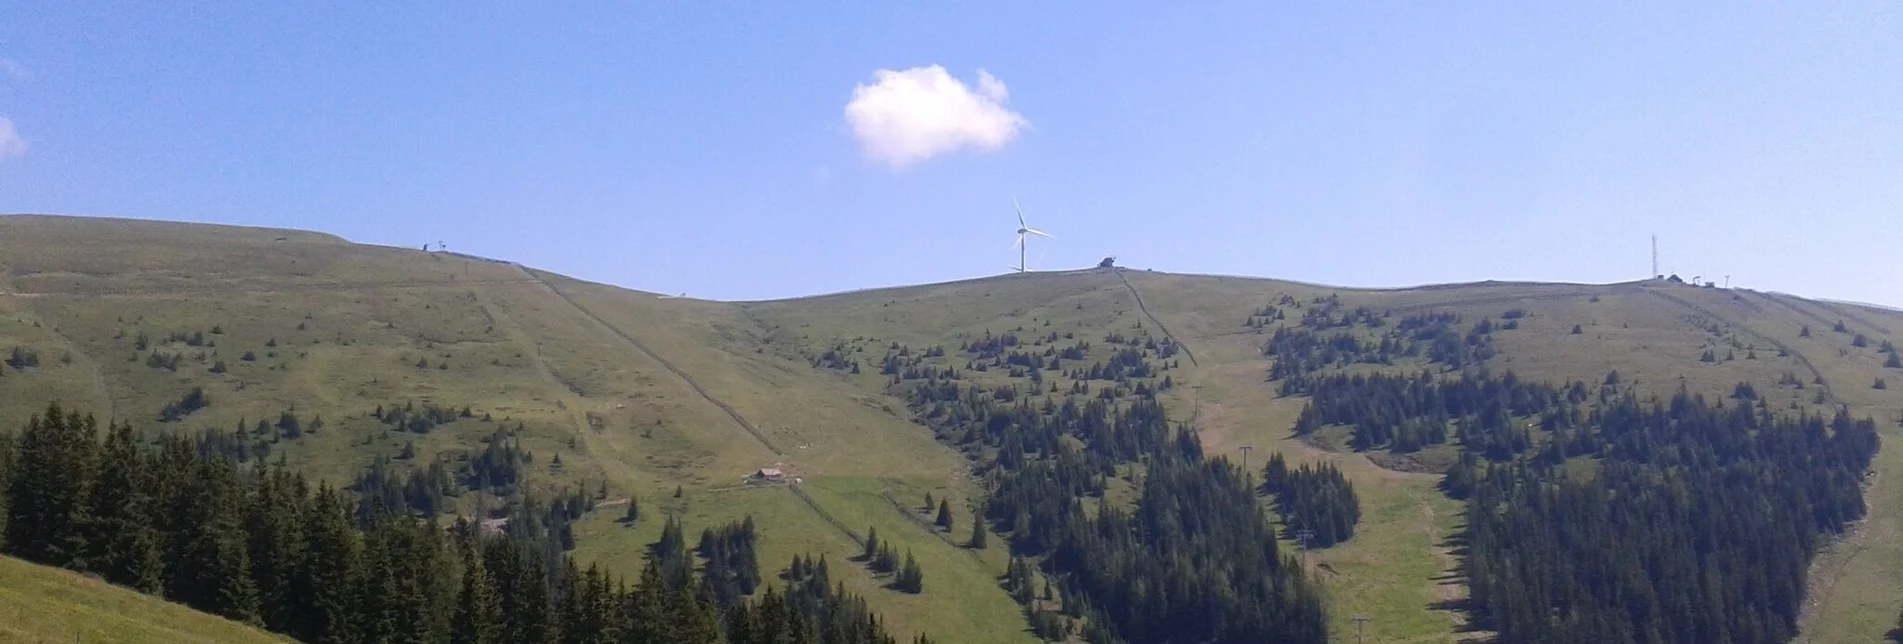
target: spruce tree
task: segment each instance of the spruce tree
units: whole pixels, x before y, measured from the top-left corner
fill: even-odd
[[[981,550],[987,548],[987,531],[984,526],[984,521],[978,517],[974,517],[972,524],[972,532],[970,537],[967,542],[966,547],[974,549]]]
[[[172,573],[186,580],[184,603],[200,610],[245,623],[258,623],[258,593],[251,573],[243,522],[242,492],[236,470],[230,459],[220,454],[214,454],[201,461],[186,495],[184,551],[179,555],[183,565]]]
[[[293,577],[292,603],[299,608],[298,620],[291,633],[304,641],[322,644],[339,644],[358,641],[356,589],[360,579],[361,551],[357,536],[351,527],[349,513],[338,493],[326,484],[320,484],[309,510],[303,518],[304,554]]]
[[[89,538],[91,567],[109,582],[149,593],[159,593],[163,583],[159,533],[153,524],[152,481],[132,428],[128,422],[110,428],[102,453],[99,478],[92,489],[91,506],[94,510]]]
[[[899,572],[896,584],[899,589],[905,592],[916,594],[922,592],[922,572],[912,553],[908,550],[903,566]]]
[[[878,556],[880,549],[880,545],[875,527],[869,527],[865,541],[863,556],[869,561],[874,559]]]
[[[32,417],[17,442],[17,457],[8,491],[6,552],[33,562],[85,571],[86,567],[89,493],[97,458],[96,423],[90,416],[82,418],[75,412],[65,412],[55,402],[40,416]]]
[[[672,611],[668,601],[669,585],[656,561],[650,559],[641,572],[639,583],[626,600],[624,611],[631,630],[629,641],[638,642],[673,642],[680,638],[674,626]]]
[[[299,490],[302,482],[280,466],[260,475],[249,497],[245,513],[248,553],[251,560],[252,576],[259,595],[260,614],[267,628],[279,632],[287,632],[293,627],[298,607],[291,594],[298,566],[304,556],[305,534],[302,516],[308,499]]]
[[[455,615],[452,623],[450,643],[455,644],[496,644],[501,641],[502,628],[501,603],[488,572],[472,549],[464,554],[462,584],[458,595]]]
[[[941,500],[939,504],[935,524],[940,528],[949,532],[953,527],[953,518],[948,504],[945,500]]]

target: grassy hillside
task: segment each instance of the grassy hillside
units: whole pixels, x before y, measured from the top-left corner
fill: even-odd
[[[1598,285],[1485,283],[1398,290],[1342,289],[1269,280],[1105,270],[1030,274],[771,302],[726,303],[668,299],[477,258],[353,244],[319,233],[59,217],[0,217],[0,354],[20,346],[38,366],[0,367],[1,426],[15,426],[51,398],[79,404],[154,430],[246,427],[292,410],[306,427],[321,414],[323,427],[274,448],[311,473],[345,481],[376,456],[395,457],[412,443],[421,461],[463,458],[496,428],[521,423],[523,446],[536,455],[531,486],[546,490],[607,482],[614,497],[637,496],[649,515],[677,514],[691,532],[751,513],[762,525],[762,566],[777,569],[798,552],[823,553],[852,574],[838,575],[899,627],[972,642],[1031,641],[1017,607],[995,581],[1006,566],[1000,542],[980,553],[957,548],[916,512],[925,492],[952,500],[958,526],[967,526],[979,491],[964,455],[935,441],[888,388],[879,364],[891,346],[951,348],[994,333],[1169,336],[1188,349],[1168,372],[1178,385],[1161,395],[1173,419],[1195,422],[1207,451],[1260,463],[1276,450],[1296,461],[1331,460],[1350,476],[1362,498],[1363,518],[1355,539],[1308,555],[1308,564],[1327,590],[1337,633],[1348,634],[1351,614],[1367,613],[1371,641],[1441,642],[1462,638],[1461,582],[1447,538],[1459,528],[1462,505],[1440,494],[1436,452],[1379,461],[1323,440],[1294,440],[1290,431],[1302,400],[1277,396],[1261,346],[1278,326],[1294,327],[1309,309],[1369,309],[1396,318],[1434,311],[1516,325],[1492,334],[1495,353],[1484,366],[1534,379],[1602,381],[1613,370],[1642,393],[1669,394],[1681,387],[1719,399],[1748,382],[1776,409],[1849,409],[1879,419],[1891,439],[1903,410],[1903,370],[1887,368],[1881,346],[1903,330],[1903,313],[1766,293],[1649,283]],[[1903,524],[1903,451],[1884,450],[1869,492],[1870,518],[1816,565],[1805,633],[1813,641],[1869,641],[1890,628],[1903,604]],[[612,506],[582,521],[577,554],[630,575],[661,528],[657,519],[622,527]],[[867,527],[917,552],[927,574],[925,595],[903,595],[847,561]],[[472,414],[424,433],[392,431],[369,412],[404,403],[472,408]],[[803,481],[798,490],[741,486],[745,473],[777,465]],[[173,423],[158,423],[160,410],[198,386],[213,402]],[[1248,325],[1265,306],[1281,308],[1287,319]]]
[[[273,643],[290,641],[263,631],[70,572],[0,557],[0,641],[30,643],[106,642],[121,643]]]

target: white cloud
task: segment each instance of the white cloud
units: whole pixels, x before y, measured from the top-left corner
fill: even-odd
[[[27,149],[27,142],[17,134],[11,121],[4,117],[0,117],[0,161],[24,155]]]
[[[1009,94],[1004,82],[979,69],[976,90],[947,73],[941,65],[895,71],[882,69],[874,72],[874,83],[857,85],[844,113],[866,156],[899,169],[943,154],[966,148],[996,150],[1011,142],[1030,122],[1004,106]]]

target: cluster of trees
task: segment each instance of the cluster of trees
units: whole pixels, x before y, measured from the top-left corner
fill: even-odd
[[[869,528],[861,557],[875,573],[895,575],[891,587],[914,595],[923,591],[923,572],[912,554],[908,549],[902,565],[890,542],[879,540],[876,528]]]
[[[179,363],[183,358],[183,354],[179,353],[168,353],[161,351],[154,351],[148,354],[145,362],[148,367],[170,371],[177,371]]]
[[[211,404],[211,397],[200,387],[194,387],[177,401],[169,403],[162,409],[159,415],[160,422],[176,422],[188,415]]]
[[[462,418],[471,418],[475,415],[470,407],[465,406],[459,410],[453,407],[445,407],[427,402],[419,411],[412,400],[401,406],[393,405],[387,408],[380,405],[372,412],[372,416],[389,425],[392,430],[422,434],[427,433],[439,425],[450,423]]]
[[[31,420],[19,436],[0,432],[0,551],[31,561],[91,573],[118,584],[310,642],[430,641],[463,643],[680,642],[886,644],[895,642],[860,600],[826,584],[823,561],[780,594],[769,590],[758,602],[718,603],[715,581],[689,573],[663,576],[660,559],[652,560],[633,589],[594,568],[581,571],[571,559],[551,554],[540,520],[510,520],[507,532],[493,535],[462,519],[446,530],[437,521],[397,512],[362,513],[344,492],[308,481],[282,467],[247,467],[218,452],[202,453],[189,439],[171,435],[145,446],[129,425],[112,426],[101,445],[95,420],[52,406]]]
[[[1274,358],[1270,370],[1270,380],[1280,380],[1332,367],[1340,367],[1355,363],[1391,365],[1396,357],[1405,355],[1406,348],[1393,338],[1383,337],[1378,343],[1365,342],[1352,332],[1340,331],[1325,335],[1306,329],[1282,327],[1276,330],[1264,347],[1264,354]]]
[[[992,387],[929,374],[894,388],[909,399],[919,418],[976,459],[993,484],[971,539],[980,547],[987,527],[1007,536],[1018,565],[1042,567],[1051,601],[1035,601],[1039,591],[1026,580],[1014,590],[1038,634],[1053,640],[1079,633],[1092,642],[1320,642],[1325,635],[1319,592],[1294,563],[1281,553],[1248,476],[1222,459],[1205,459],[1191,429],[1171,426],[1154,393],[1162,387],[1131,379],[1131,386],[1071,389],[1001,397]],[[1108,480],[1144,468],[1142,493],[1134,511],[1111,507],[1102,497]],[[1149,339],[1110,334],[1104,344],[1147,347],[1123,358],[1123,367],[1157,373],[1165,343],[1148,352]],[[998,351],[1017,344],[1014,337],[996,342]],[[995,336],[978,344],[978,351],[992,350]],[[1094,497],[1100,508],[1092,514],[1082,505]]]
[[[472,489],[489,490],[506,496],[526,479],[527,468],[534,461],[534,456],[520,447],[519,435],[526,427],[518,421],[516,428],[499,427],[483,440],[484,450],[470,458],[460,478],[465,486]]]
[[[1467,565],[1473,600],[1481,617],[1507,641],[1578,642],[1782,642],[1792,638],[1805,587],[1805,572],[1820,542],[1865,514],[1860,485],[1878,441],[1874,422],[1839,412],[1834,418],[1773,416],[1765,406],[1712,404],[1681,392],[1668,403],[1645,405],[1628,395],[1594,412],[1591,427],[1602,438],[1597,473],[1589,480],[1572,478],[1565,469],[1529,462],[1484,465],[1472,478],[1466,534],[1470,549]]]
[[[756,600],[729,611],[727,617],[727,640],[732,644],[783,644],[796,643],[831,644],[896,644],[896,640],[885,631],[879,618],[869,610],[864,599],[848,593],[841,582],[831,582],[826,559],[822,555],[818,560],[797,556],[784,573],[785,591],[770,587]],[[920,636],[914,644],[930,644],[928,637]]]
[[[17,371],[38,366],[40,361],[37,352],[21,346],[15,345],[4,363]]]
[[[167,337],[167,342],[181,343],[194,347],[216,347],[215,340],[207,340],[202,331],[194,331],[190,333],[180,331],[170,333]]]
[[[754,592],[762,582],[756,552],[756,527],[751,515],[742,521],[704,530],[700,536],[697,552],[704,560],[703,577],[712,589],[719,604],[724,607],[732,607]]]
[[[1288,378],[1281,387],[1284,394],[1306,393],[1311,397],[1296,420],[1295,433],[1305,435],[1327,425],[1350,425],[1355,450],[1388,448],[1401,453],[1448,441],[1450,422],[1455,428],[1452,435],[1465,449],[1482,453],[1492,460],[1507,460],[1532,447],[1531,429],[1513,418],[1536,417],[1540,427],[1550,430],[1579,426],[1584,420],[1584,406],[1593,394],[1582,381],[1563,386],[1525,381],[1510,372],[1497,378],[1483,368],[1446,379],[1425,370],[1413,376],[1394,374],[1306,376]],[[1612,392],[1611,386],[1601,389],[1602,400]]]
[[[379,514],[411,515],[431,517],[453,509],[455,499],[464,489],[455,482],[445,464],[437,460],[407,471],[395,468],[387,458],[379,456],[347,489],[358,494],[359,522],[366,524],[373,523]]]
[[[1495,330],[1519,328],[1517,317],[1499,325],[1484,317],[1463,335],[1457,327],[1460,318],[1451,313],[1435,312],[1408,316],[1388,330],[1373,337],[1365,337],[1352,329],[1358,326],[1382,328],[1387,314],[1377,314],[1363,308],[1334,317],[1331,308],[1310,308],[1299,327],[1278,327],[1263,347],[1263,354],[1273,358],[1269,374],[1272,381],[1299,377],[1325,369],[1355,364],[1391,365],[1400,359],[1423,357],[1429,362],[1457,369],[1487,360],[1495,353],[1491,335]],[[1260,329],[1262,318],[1252,317],[1251,321]]]
[[[1291,470],[1280,453],[1273,454],[1264,469],[1263,491],[1275,497],[1277,511],[1282,515],[1285,526],[1291,531],[1307,530],[1308,540],[1304,547],[1323,548],[1351,539],[1360,516],[1358,498],[1352,486],[1338,468],[1328,463],[1313,465],[1305,464]]]
[[[1300,570],[1278,553],[1272,529],[1258,508],[1246,477],[1225,460],[1205,460],[1192,431],[1170,427],[1159,404],[1140,398],[1118,413],[1110,414],[1099,400],[1084,405],[1106,415],[1061,412],[1008,419],[1032,421],[1029,428],[1085,440],[1083,450],[1060,440],[1034,455],[1009,452],[1017,443],[1015,421],[1009,426],[986,516],[1010,536],[1014,551],[1025,557],[1043,556],[1043,566],[1068,589],[1065,613],[1083,618],[1085,637],[1093,641],[1191,642],[1323,641],[1321,599]],[[1141,459],[1148,464],[1141,495],[1134,513],[1112,507],[1101,498],[1105,478]],[[1098,496],[1096,516],[1084,512],[1084,498]]]

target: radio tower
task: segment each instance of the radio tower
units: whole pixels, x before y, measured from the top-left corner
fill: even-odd
[[[1655,280],[1662,275],[1659,270],[1658,253],[1657,238],[1654,234],[1651,238],[1652,248],[1652,270],[1651,274]]]

